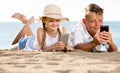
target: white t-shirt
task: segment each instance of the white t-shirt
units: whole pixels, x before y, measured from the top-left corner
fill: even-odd
[[[59,39],[59,34],[57,34],[54,38],[50,37],[46,32],[46,35],[45,46],[48,47],[52,45],[53,44],[57,43]]]
[[[79,43],[83,43],[84,44],[89,42],[93,40],[93,38],[88,32],[85,25],[81,23],[80,24],[76,24],[73,28],[71,34],[72,43],[75,48],[75,44],[76,45]],[[104,44],[101,44],[97,46],[92,50],[94,51],[107,51],[108,47],[107,43],[102,43]]]
[[[46,33],[45,46],[48,47],[52,45],[53,44],[57,43],[59,40],[59,33],[53,38],[48,35],[48,33]],[[72,44],[69,36],[68,40],[68,44],[72,46]],[[62,26],[60,24],[60,30],[62,33]]]

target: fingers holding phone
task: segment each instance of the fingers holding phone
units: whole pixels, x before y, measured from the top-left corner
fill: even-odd
[[[64,43],[60,41],[61,42],[57,42],[56,44],[56,48],[60,50],[64,49],[65,45]]]
[[[100,36],[102,42],[106,42],[108,40],[112,38],[110,37],[111,35],[109,32],[109,26],[107,25],[102,25],[100,29],[100,33],[101,31]]]

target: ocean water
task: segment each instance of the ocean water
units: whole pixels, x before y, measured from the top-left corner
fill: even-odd
[[[19,31],[21,30],[24,25],[25,24],[23,24],[20,22],[0,22],[0,49],[2,49],[9,48],[12,42],[16,36]],[[115,22],[111,21],[107,21],[109,22],[104,22],[104,25],[109,25],[111,33],[112,33],[113,39],[113,40],[119,49],[120,51],[120,21],[113,21]],[[61,24],[66,27],[68,32],[70,32],[73,26],[79,22],[68,22],[70,23],[66,22]],[[34,24],[30,24],[32,25],[30,26],[34,34],[35,35],[36,35],[36,31],[38,27],[43,26],[39,23],[32,23]]]

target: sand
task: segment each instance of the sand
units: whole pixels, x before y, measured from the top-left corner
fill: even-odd
[[[120,52],[110,52],[94,53],[90,52],[80,51],[76,50],[78,51],[66,52],[67,53],[61,52],[49,52],[31,51],[0,51],[0,73],[120,73]]]

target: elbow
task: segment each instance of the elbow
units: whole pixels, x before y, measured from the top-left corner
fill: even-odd
[[[74,48],[78,50],[86,51],[87,52],[91,52],[91,50],[87,49],[81,44],[77,44]]]
[[[117,47],[116,49],[109,49],[108,52],[118,52],[118,51]]]

